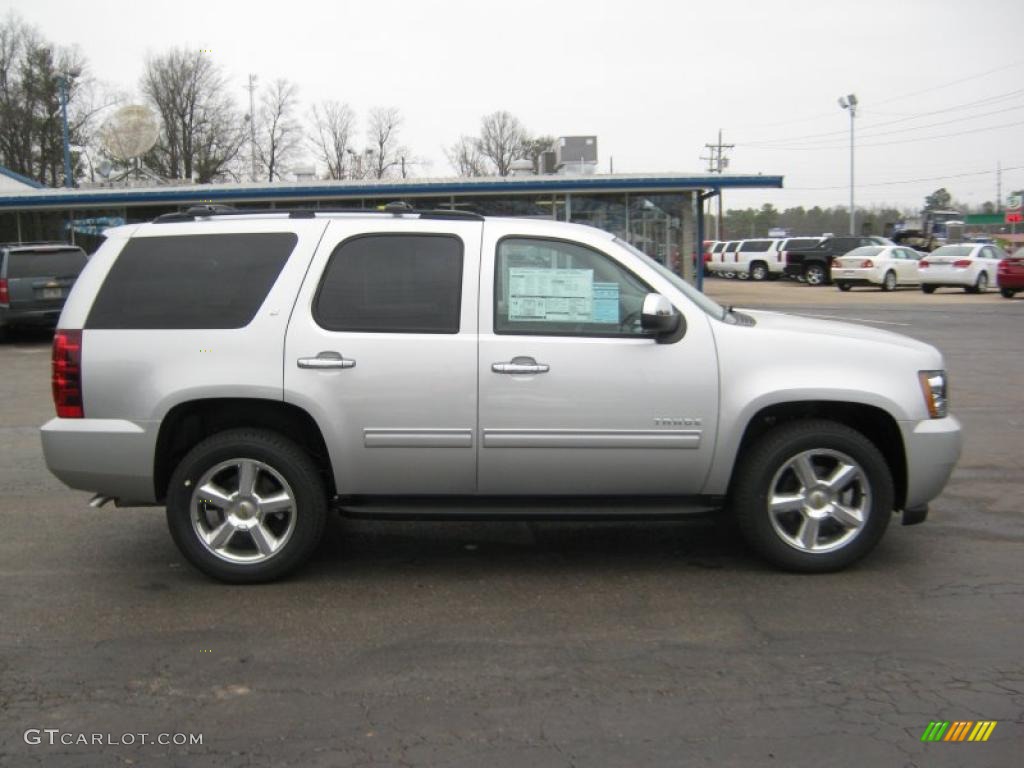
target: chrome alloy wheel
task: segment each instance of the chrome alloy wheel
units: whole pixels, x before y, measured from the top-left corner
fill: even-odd
[[[200,543],[215,556],[228,562],[252,564],[267,561],[283,548],[293,533],[296,522],[296,505],[294,492],[283,477],[269,465],[253,459],[238,458],[221,462],[206,471],[195,485],[191,498],[190,509],[192,527]]]
[[[859,535],[866,523],[871,509],[871,490],[865,471],[849,456],[836,450],[814,449],[797,454],[783,464],[772,480],[767,503],[769,517],[776,534],[791,547],[800,551],[814,554],[831,552],[843,548]]]

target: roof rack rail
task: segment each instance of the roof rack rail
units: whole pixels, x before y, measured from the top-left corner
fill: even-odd
[[[18,241],[4,242],[0,243],[0,247],[7,248],[29,247],[38,246],[57,246],[78,247],[74,244],[66,241],[58,240],[41,240],[39,241]]]
[[[154,218],[153,223],[176,223],[194,221],[200,218],[208,218],[228,216],[285,215],[293,219],[316,218],[317,214],[349,213],[353,214],[398,216],[407,215],[417,215],[422,219],[445,220],[463,220],[484,221],[484,216],[474,212],[452,209],[432,209],[418,210],[405,201],[392,201],[381,208],[373,209],[345,207],[311,209],[307,208],[295,208],[239,209],[224,205],[196,205],[188,207],[185,211],[164,214]]]

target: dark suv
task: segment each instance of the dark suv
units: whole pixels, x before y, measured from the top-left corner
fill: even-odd
[[[893,245],[892,241],[882,237],[872,236],[826,236],[813,247],[800,249],[791,247],[786,250],[786,261],[784,272],[788,277],[802,280],[812,286],[831,284],[830,269],[834,258],[842,256],[858,247]]]
[[[78,246],[60,243],[0,245],[0,335],[10,325],[55,325],[59,317],[71,288],[87,261],[86,253]]]

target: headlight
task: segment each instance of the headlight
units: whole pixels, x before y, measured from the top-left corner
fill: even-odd
[[[931,418],[942,418],[946,416],[948,408],[947,397],[947,385],[946,372],[940,370],[934,371],[919,371],[919,379],[926,406]]]

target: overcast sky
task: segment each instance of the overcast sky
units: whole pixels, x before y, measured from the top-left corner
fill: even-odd
[[[209,49],[233,81],[241,105],[248,72],[265,82],[281,76],[297,82],[304,105],[323,99],[347,101],[362,117],[372,105],[397,105],[405,118],[402,138],[415,155],[428,161],[419,175],[451,175],[442,150],[462,133],[476,133],[481,115],[506,108],[536,134],[597,134],[602,171],[613,157],[615,172],[703,171],[705,147],[722,128],[733,173],[785,175],[785,190],[730,193],[726,206],[845,204],[849,193],[849,119],[836,97],[855,92],[861,105],[857,120],[857,204],[918,205],[929,191],[945,185],[957,199],[976,204],[996,197],[996,165],[1003,163],[1003,192],[1024,187],[1024,56],[1020,0],[808,2],[727,0],[705,3],[650,0],[515,0],[511,2],[440,0],[246,2],[177,0],[161,4],[115,0],[15,0],[6,4],[56,43],[80,46],[96,79],[135,93],[145,57],[176,45]]]

